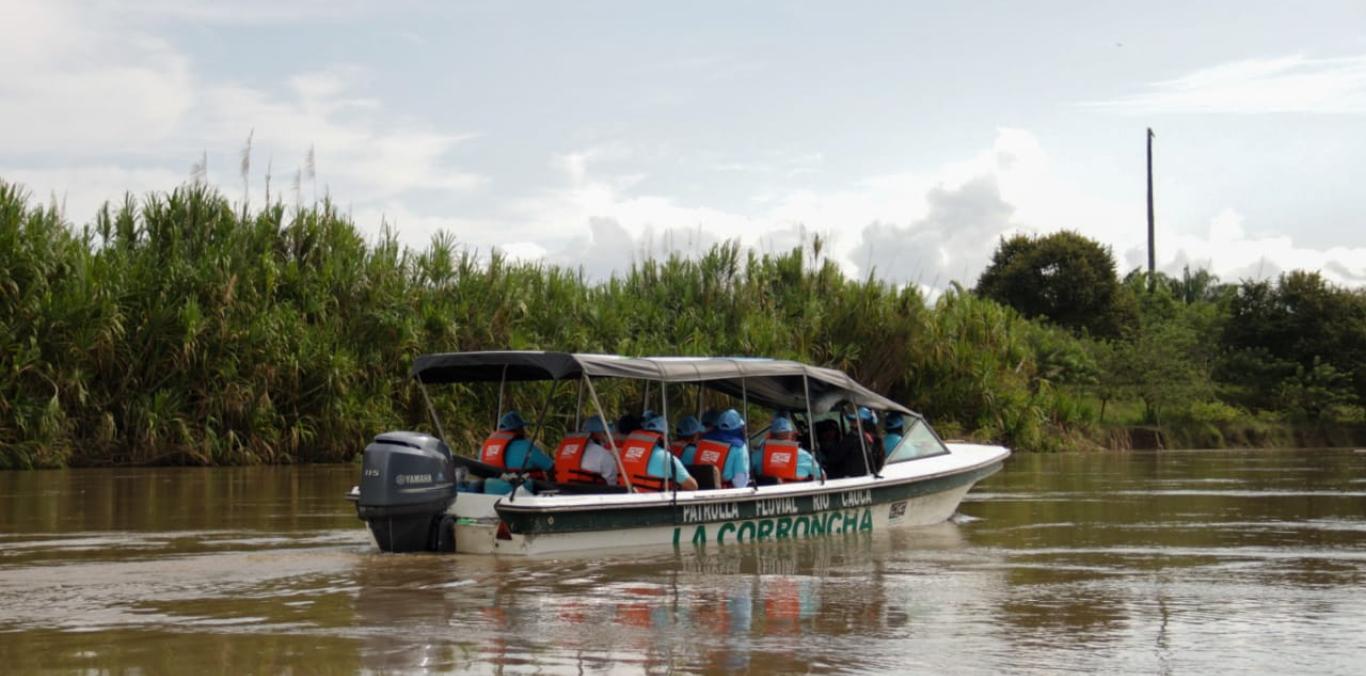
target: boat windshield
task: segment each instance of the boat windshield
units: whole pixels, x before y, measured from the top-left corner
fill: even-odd
[[[888,464],[921,458],[947,454],[948,450],[935,434],[923,420],[916,420],[911,428],[903,437],[900,443],[893,449],[886,462]]]

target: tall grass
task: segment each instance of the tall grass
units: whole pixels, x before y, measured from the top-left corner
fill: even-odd
[[[0,468],[76,465],[282,463],[345,460],[379,430],[424,425],[422,399],[405,376],[412,359],[423,352],[490,349],[544,349],[635,354],[756,355],[791,358],[841,368],[873,387],[926,412],[948,430],[1031,448],[1050,448],[1050,429],[1069,422],[1039,344],[1063,339],[1005,308],[954,289],[931,304],[915,289],[847,277],[822,254],[819,238],[789,252],[764,256],[724,243],[693,259],[675,256],[641,262],[620,277],[592,283],[578,270],[477,256],[446,233],[421,251],[405,248],[388,230],[370,242],[326,199],[311,208],[286,208],[277,202],[251,212],[200,183],[107,206],[81,229],[64,222],[55,207],[31,203],[21,186],[0,184]],[[449,433],[471,436],[485,431],[494,403],[488,388],[455,388],[441,398]]]

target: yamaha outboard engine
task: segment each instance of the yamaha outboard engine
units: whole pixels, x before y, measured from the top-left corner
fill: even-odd
[[[380,434],[364,449],[362,473],[356,507],[359,518],[366,522],[380,549],[385,552],[454,551],[453,520],[445,513],[457,494],[451,450],[440,439],[421,433],[399,431]]]

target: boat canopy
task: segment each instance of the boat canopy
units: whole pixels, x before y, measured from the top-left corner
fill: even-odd
[[[412,377],[425,384],[469,382],[534,381],[592,378],[621,378],[664,383],[693,383],[767,406],[795,410],[805,409],[809,390],[811,410],[825,412],[846,401],[876,409],[913,415],[917,414],[861,385],[841,371],[785,360],[739,357],[625,357],[613,355],[531,351],[481,351],[422,355],[415,361],[411,370]]]

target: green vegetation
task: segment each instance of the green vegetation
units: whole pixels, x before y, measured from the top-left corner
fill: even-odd
[[[1132,298],[1121,293],[1115,270],[1115,264],[1110,249],[1069,230],[1034,238],[1020,234],[1002,241],[987,268],[980,277],[975,290],[977,294],[1010,306],[1030,317],[1043,317],[1058,325],[1097,336],[1114,337],[1133,321]]]
[[[1273,425],[1279,420],[1360,421],[1365,373],[1362,294],[1333,288],[1314,275],[1288,276],[1275,285],[1231,287],[1162,278],[1156,295],[1139,293],[1146,280],[1133,277],[1115,286],[1138,318],[1103,340],[1040,320],[954,287],[931,303],[915,289],[850,279],[823,255],[819,237],[788,253],[761,256],[726,243],[699,257],[644,261],[623,276],[595,284],[575,270],[477,256],[443,233],[421,252],[401,247],[389,231],[370,242],[328,202],[300,210],[274,204],[252,213],[200,184],[107,207],[82,229],[64,223],[55,207],[31,204],[19,185],[0,183],[0,468],[138,464],[231,464],[332,461],[350,458],[378,431],[425,426],[424,403],[405,376],[412,359],[421,352],[486,349],[547,349],[642,354],[745,354],[792,358],[833,366],[927,414],[944,435],[997,440],[1023,450],[1052,450],[1105,443],[1111,424]],[[489,426],[496,391],[456,387],[439,399],[454,441],[472,440]],[[1261,336],[1242,324],[1264,316],[1276,318]]]
[[[1361,443],[1366,414],[1366,293],[1335,287],[1315,272],[1292,271],[1276,280],[1223,284],[1207,271],[1185,271],[1181,278],[1135,272],[1117,281],[1108,249],[1066,231],[1034,240],[1022,236],[1004,241],[978,285],[980,294],[998,299],[1032,317],[1070,329],[1096,368],[1070,368],[1068,390],[1100,405],[1093,422],[1102,427],[1151,426],[1165,436],[1167,446]],[[1096,320],[1089,323],[1076,307],[1086,307]],[[1076,292],[1078,282],[1092,287],[1093,293]]]

